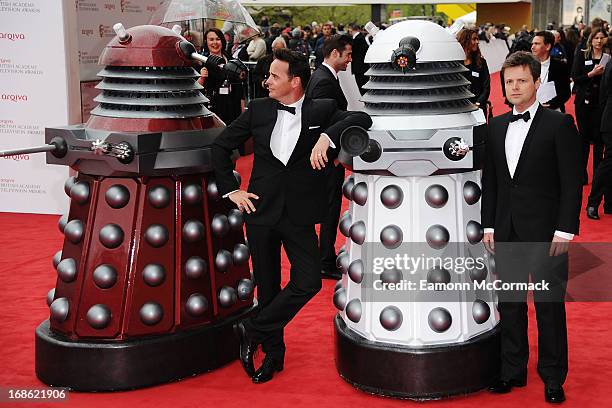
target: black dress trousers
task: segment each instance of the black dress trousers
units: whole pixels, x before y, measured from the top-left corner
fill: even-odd
[[[603,160],[599,164],[595,171],[593,179],[592,188],[588,200],[588,206],[597,208],[600,204],[604,196],[608,197],[612,197],[612,133],[605,132],[601,134],[605,147]],[[612,203],[605,202],[604,207],[608,212],[612,211]]]
[[[259,312],[251,319],[245,321],[248,330],[253,332],[256,340],[262,344],[262,348],[265,353],[282,361],[285,351],[283,336],[283,329],[299,311],[322,287],[320,272],[320,257],[314,225],[306,226],[293,225],[286,211],[275,226],[247,224],[246,230],[251,253],[255,281],[257,282]],[[290,280],[285,287],[281,290],[281,245],[283,246],[291,265]]]
[[[342,187],[345,175],[345,170],[342,164],[335,166],[330,161],[325,169],[327,181],[327,197],[328,211],[324,221],[320,226],[320,238],[321,268],[326,271],[336,271],[336,257],[335,244],[337,233],[342,201]]]
[[[543,280],[549,283],[549,291],[533,291],[538,330],[538,373],[547,386],[557,387],[563,384],[566,378],[568,369],[568,350],[565,305],[564,301],[568,275],[568,254],[551,257],[547,254],[551,243],[543,242],[534,243],[522,241],[513,229],[509,242],[496,242],[496,253],[495,257],[498,276],[505,283],[527,283],[531,275],[531,282],[539,282]],[[511,380],[526,381],[529,354],[528,337],[527,291],[508,290],[498,291],[501,333],[501,369],[500,378],[507,381]]]

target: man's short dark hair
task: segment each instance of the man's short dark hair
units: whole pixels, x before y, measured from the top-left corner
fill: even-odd
[[[351,29],[355,31],[360,31],[361,29],[360,25],[356,23],[351,23],[353,24],[350,24]]]
[[[504,62],[501,69],[501,75],[503,76],[506,68],[520,66],[527,66],[531,72],[534,82],[540,78],[541,69],[541,65],[539,61],[530,53],[525,51],[517,51],[508,56]]]
[[[301,53],[284,48],[274,50],[274,58],[288,63],[288,74],[290,78],[295,77],[299,77],[301,80],[302,89],[304,90],[310,78],[311,72],[307,58]]]
[[[335,34],[325,39],[323,47],[323,54],[325,58],[331,54],[333,50],[337,50],[340,54],[344,51],[347,45],[353,45],[353,38],[346,34]]]
[[[537,36],[543,37],[544,43],[546,45],[550,45],[552,49],[553,44],[554,46],[555,40],[555,36],[549,31],[539,31],[534,34],[534,37]]]

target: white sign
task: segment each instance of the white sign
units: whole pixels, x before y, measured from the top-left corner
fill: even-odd
[[[126,28],[147,24],[153,14],[157,9],[162,0],[73,0],[77,10],[78,32],[78,52],[80,68],[80,81],[100,80],[97,74],[102,68],[98,63],[99,56],[104,48],[115,35],[112,26],[120,21]]]
[[[0,0],[0,150],[5,150],[44,145],[44,127],[63,126],[80,122],[78,83],[78,70],[74,37],[76,17],[73,0],[30,0],[26,1]],[[69,173],[69,168],[65,166],[47,165],[44,153],[18,155],[0,158],[0,212],[17,212],[59,214],[66,211],[68,202],[62,186]]]

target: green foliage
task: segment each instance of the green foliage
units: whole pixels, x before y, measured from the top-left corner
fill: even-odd
[[[320,24],[326,21],[332,21],[336,24],[349,24],[355,22],[362,25],[371,20],[371,5],[355,5],[353,6],[327,6],[305,7],[248,7],[257,24],[263,15],[267,15],[271,24],[276,22],[282,25],[288,22],[293,26],[302,25],[300,26],[308,25],[315,21]],[[387,5],[386,9],[388,17],[393,10],[401,10],[404,17],[409,16],[414,16],[431,15],[434,10],[432,5]]]

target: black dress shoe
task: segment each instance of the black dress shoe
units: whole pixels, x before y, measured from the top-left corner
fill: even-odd
[[[239,357],[243,368],[247,375],[252,376],[254,375],[255,371],[253,360],[254,355],[258,345],[252,338],[250,334],[247,330],[243,322],[239,322],[234,325],[234,330],[239,339],[240,349],[240,353]]]
[[[557,388],[556,386],[555,388],[545,387],[545,401],[549,403],[561,403],[565,401],[565,396],[563,388],[560,386]]]
[[[595,207],[587,206],[586,210],[586,214],[588,218],[596,220],[599,220],[600,218],[598,214],[598,210],[597,207]]]
[[[284,364],[282,360],[278,360],[272,357],[266,356],[263,361],[262,365],[255,373],[252,377],[252,382],[258,384],[267,382],[271,380],[275,372],[279,372],[283,370]]]
[[[513,387],[526,387],[526,380],[517,380],[513,379],[511,380],[499,380],[490,386],[488,389],[491,393],[502,394],[509,393]]]
[[[341,272],[336,269],[334,270],[325,270],[325,269],[321,271],[321,277],[324,279],[341,280],[342,276]]]

